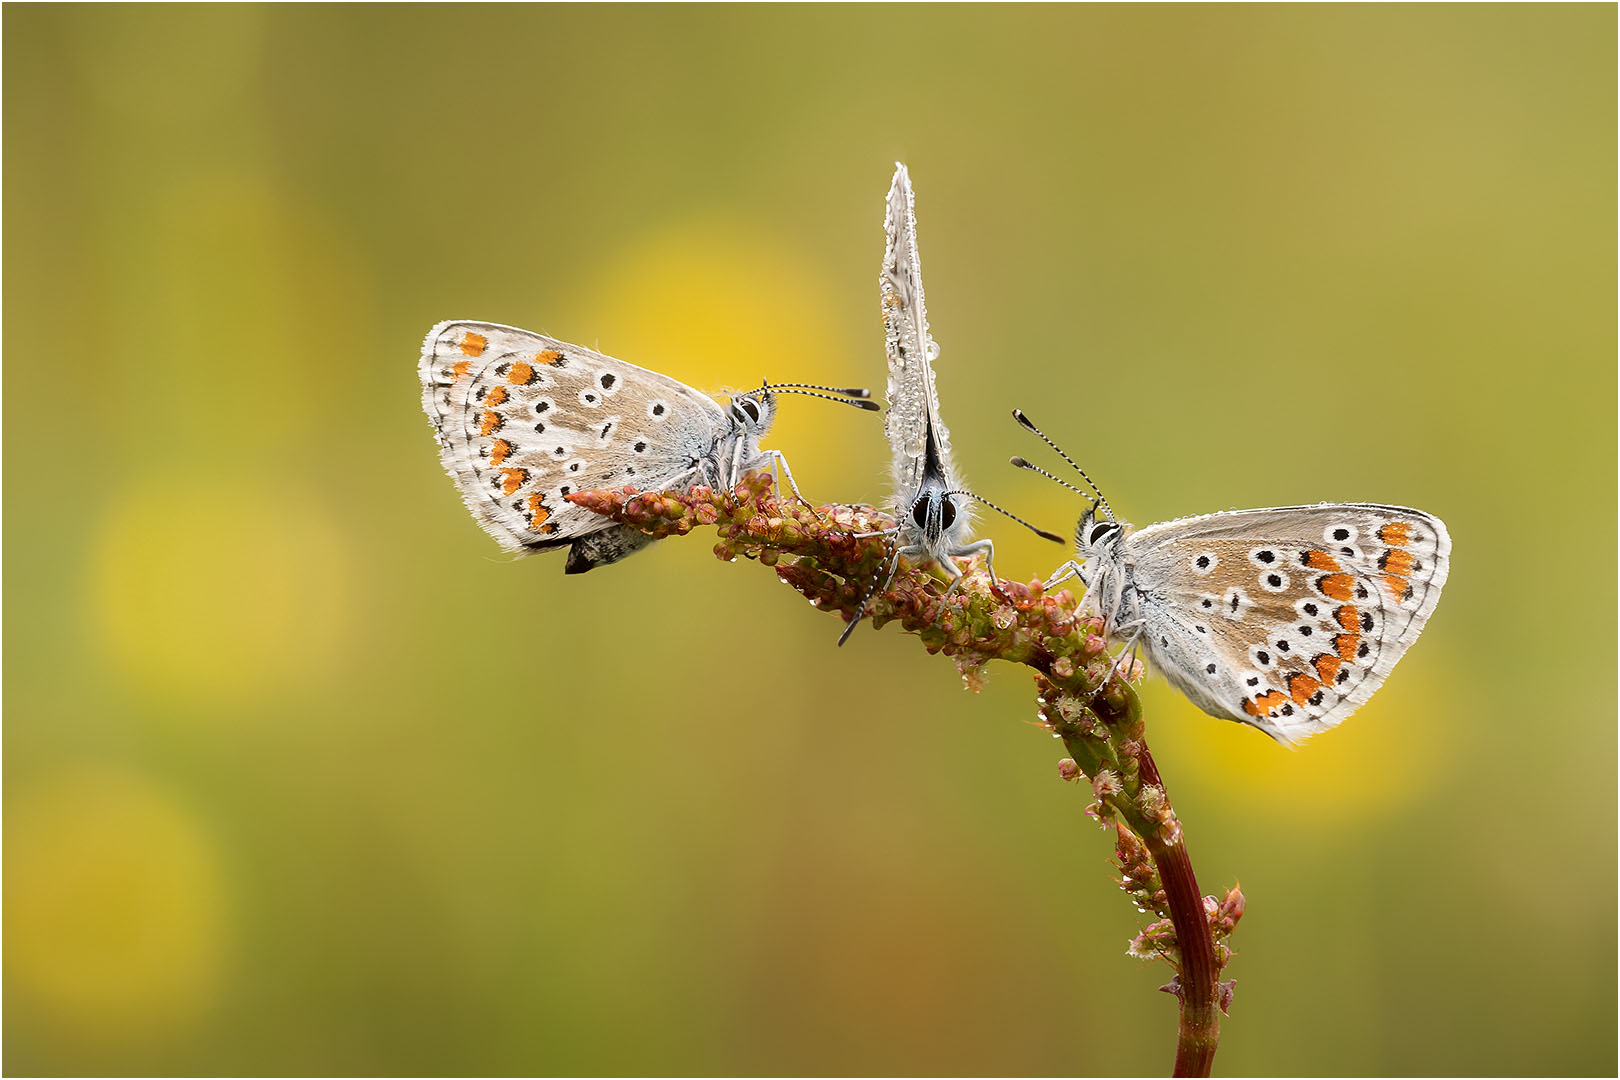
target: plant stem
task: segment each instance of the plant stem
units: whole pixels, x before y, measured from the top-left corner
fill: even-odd
[[[1212,933],[1183,836],[1167,846],[1155,832],[1144,838],[1161,878],[1182,961],[1176,993],[1180,1003],[1180,1025],[1173,1077],[1209,1077],[1219,1040],[1218,975]],[[1143,781],[1165,788],[1153,758],[1144,745],[1139,760]]]

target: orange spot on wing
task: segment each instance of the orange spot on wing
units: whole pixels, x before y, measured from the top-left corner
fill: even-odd
[[[1403,577],[1409,575],[1416,562],[1415,558],[1409,551],[1391,549],[1381,557],[1380,562],[1383,569],[1389,574]]]
[[[1377,533],[1378,538],[1385,543],[1392,546],[1403,546],[1410,541],[1411,527],[1408,523],[1400,522],[1387,523],[1379,529]]]
[[[508,468],[502,470],[503,479],[502,486],[503,494],[509,496],[515,493],[527,480],[529,476],[528,470],[520,468]]]
[[[1394,576],[1387,576],[1382,579],[1385,586],[1399,603],[1408,599],[1413,595],[1413,589],[1404,577]]]
[[[1322,570],[1335,571],[1340,570],[1340,565],[1333,557],[1324,551],[1312,550],[1305,553],[1305,565],[1311,568]]]
[[[1322,684],[1318,681],[1302,673],[1296,673],[1287,677],[1287,682],[1289,693],[1297,704],[1306,704],[1313,693],[1320,689]]]
[[[1313,665],[1321,682],[1325,685],[1332,685],[1335,678],[1344,661],[1340,657],[1324,653],[1314,657]]]
[[[1336,621],[1345,630],[1351,632],[1358,632],[1360,622],[1358,609],[1352,605],[1345,604],[1336,609],[1335,614]]]
[[[1359,642],[1359,634],[1353,633],[1344,633],[1333,637],[1333,644],[1340,659],[1346,662],[1352,661],[1355,657]]]
[[[487,410],[482,414],[479,431],[480,436],[488,436],[500,428],[503,422],[502,418],[495,412]]]
[[[490,460],[492,465],[498,466],[509,456],[513,449],[512,444],[502,439],[496,439],[490,448]]]
[[[481,335],[473,332],[467,332],[459,343],[461,350],[468,356],[480,356],[487,346],[487,339]]]
[[[1350,575],[1341,573],[1327,574],[1317,580],[1317,588],[1325,595],[1332,599],[1339,601],[1347,601],[1351,599],[1354,593],[1354,580]]]
[[[1245,700],[1243,707],[1245,712],[1252,716],[1258,717],[1266,715],[1279,706],[1288,702],[1288,696],[1279,691],[1271,691],[1253,701]]]
[[[485,406],[495,407],[505,403],[508,397],[508,392],[505,386],[497,386],[489,390],[484,400]]]
[[[472,365],[470,360],[459,360],[451,367],[452,381],[458,381],[469,373]]]
[[[548,532],[554,531],[555,526],[547,526],[546,524],[551,512],[542,505],[543,494],[537,492],[531,494],[528,498],[528,507],[531,513],[530,529]]]
[[[534,371],[531,365],[525,361],[518,361],[512,365],[507,377],[509,382],[515,385],[526,385],[534,379]]]
[[[557,364],[562,358],[562,354],[555,350],[543,350],[537,354],[535,358],[536,362],[544,364],[553,365]]]

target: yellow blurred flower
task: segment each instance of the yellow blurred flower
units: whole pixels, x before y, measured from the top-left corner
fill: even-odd
[[[190,1025],[203,1013],[219,979],[225,933],[225,911],[215,850],[193,816],[164,791],[134,772],[108,767],[81,767],[43,781],[9,803],[5,821],[7,983],[21,1014],[99,1044],[102,1050],[156,1041]]]
[[[232,477],[190,472],[148,476],[126,488],[115,501],[99,533],[100,548],[92,554],[89,601],[104,647],[134,684],[165,700],[212,705],[241,702],[244,696],[292,685],[329,673],[349,610],[349,564],[339,530],[316,501],[292,492],[269,490]]]

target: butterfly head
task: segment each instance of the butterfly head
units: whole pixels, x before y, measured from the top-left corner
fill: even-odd
[[[736,430],[750,439],[757,439],[766,434],[773,423],[777,408],[776,396],[768,385],[763,385],[758,389],[733,395],[728,400],[727,412]]]
[[[1111,511],[1104,502],[1094,501],[1082,514],[1076,525],[1075,542],[1078,553],[1088,558],[1102,553],[1118,544],[1125,531],[1125,526],[1113,518]]]
[[[942,486],[926,485],[913,501],[908,514],[908,531],[913,533],[920,545],[931,550],[941,548],[948,537],[953,538],[958,525],[965,529],[968,524],[968,515],[960,493],[949,491]]]

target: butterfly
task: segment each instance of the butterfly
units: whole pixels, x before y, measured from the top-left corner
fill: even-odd
[[[1047,589],[1076,576],[1087,589],[1082,606],[1102,616],[1106,638],[1123,642],[1122,657],[1138,646],[1177,689],[1210,715],[1246,723],[1289,745],[1340,723],[1376,691],[1424,628],[1448,576],[1451,541],[1443,521],[1421,510],[1367,503],[1336,503],[1220,512],[1163,522],[1138,530],[1115,519],[1109,504],[1082,469],[1016,409],[1013,416],[1080,473],[1096,497],[1017,457],[1012,464],[1039,473],[1092,500],[1075,528],[1079,560],[1065,562],[1045,585]]]
[[[884,429],[890,443],[896,527],[859,536],[891,535],[896,541],[887,580],[891,582],[901,559],[939,567],[951,580],[945,596],[950,596],[962,581],[962,573],[952,560],[983,553],[988,577],[994,588],[993,545],[990,539],[971,540],[970,499],[980,502],[1059,544],[1062,538],[1038,529],[979,496],[960,488],[952,457],[949,433],[941,417],[932,364],[941,351],[929,332],[918,253],[914,195],[906,166],[898,162],[886,203],[885,225],[886,247],[879,281],[888,365],[888,387]],[[840,639],[840,646],[848,639],[875,588],[870,588]]]
[[[571,492],[630,484],[641,490],[673,490],[696,485],[731,488],[746,472],[779,467],[797,498],[799,492],[781,452],[758,447],[775,417],[778,393],[801,393],[875,410],[867,390],[763,382],[759,389],[732,395],[723,408],[708,396],[668,376],[526,330],[492,323],[452,321],[435,325],[425,337],[419,366],[425,411],[432,422],[443,463],[477,522],[506,550],[522,555],[567,545],[566,573],[579,573],[623,559],[654,542],[648,535],[573,505],[564,498]]]

